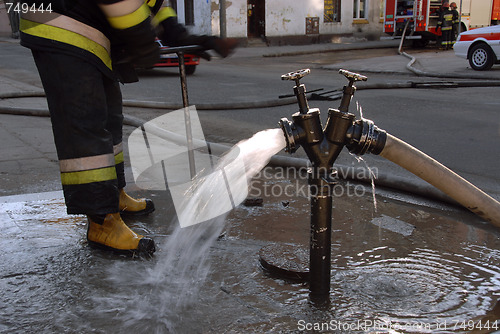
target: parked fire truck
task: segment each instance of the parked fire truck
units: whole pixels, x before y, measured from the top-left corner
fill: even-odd
[[[413,40],[414,46],[424,46],[431,40],[435,40],[441,35],[441,31],[436,31],[436,27],[442,4],[445,0],[385,0],[384,32],[390,35],[390,38],[401,38],[406,26],[405,38]],[[460,32],[480,27],[494,25],[500,23],[500,0],[446,0],[448,3],[455,2],[461,17]]]

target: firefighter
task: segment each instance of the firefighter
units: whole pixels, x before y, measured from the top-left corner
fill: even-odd
[[[455,14],[449,10],[449,3],[445,2],[442,7],[443,7],[442,11],[439,18],[436,28],[436,30],[441,28],[441,50],[447,50],[453,47],[453,40],[452,36],[453,32],[453,26],[456,22],[457,18],[455,18]]]
[[[453,1],[450,5],[450,10],[453,14],[454,18],[455,18],[452,26],[453,27],[452,32],[452,46],[453,46],[455,42],[459,32],[458,30],[458,26],[460,22],[460,19],[459,14],[457,10],[457,4],[454,2]]]
[[[125,225],[121,216],[147,214],[154,212],[154,203],[148,199],[135,199],[124,191],[125,183],[122,141],[122,99],[119,83],[138,81],[134,67],[149,68],[159,60],[159,48],[155,40],[158,31],[163,34],[158,37],[174,40],[179,46],[193,41],[226,57],[236,45],[235,40],[204,36],[190,36],[176,20],[172,9],[161,9],[163,0],[87,0],[83,1],[67,0],[49,1],[33,0],[28,4],[37,10],[22,14],[20,24],[21,44],[31,49],[46,95],[51,117],[53,133],[60,166],[61,180],[68,214],[86,214],[88,222],[87,238],[90,244],[120,251],[132,252],[155,253],[154,241],[134,232]],[[154,19],[158,29],[152,25],[152,14],[159,13]]]

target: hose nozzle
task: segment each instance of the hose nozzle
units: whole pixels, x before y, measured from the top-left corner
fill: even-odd
[[[297,151],[297,150],[300,146],[297,141],[298,141],[299,137],[297,129],[295,127],[294,123],[290,121],[286,118],[282,118],[278,123],[284,134],[286,143],[285,152],[287,152],[291,154]]]
[[[378,128],[371,120],[365,119],[359,119],[348,129],[346,136],[347,142],[346,146],[351,153],[358,155],[362,155],[367,152],[378,155],[383,149],[385,145],[387,137],[386,131]]]

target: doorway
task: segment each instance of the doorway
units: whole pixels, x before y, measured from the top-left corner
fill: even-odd
[[[248,38],[265,38],[265,0],[247,0],[247,34]]]

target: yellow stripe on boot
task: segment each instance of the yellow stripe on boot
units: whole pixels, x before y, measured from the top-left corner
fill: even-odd
[[[101,224],[94,218],[88,217],[89,224],[87,234],[87,240],[91,243],[120,251],[131,251],[144,252],[150,254],[155,252],[154,240],[144,237],[132,231],[122,220],[119,213],[115,213],[113,214],[107,214]]]
[[[124,189],[120,189],[119,200],[119,209],[121,214],[128,215],[143,215],[151,213],[155,210],[154,203],[149,199],[142,198],[138,199],[134,199],[125,192]]]

